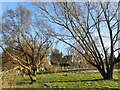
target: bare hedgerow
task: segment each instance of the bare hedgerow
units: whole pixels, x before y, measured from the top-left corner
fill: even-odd
[[[16,85],[17,81],[19,81],[18,73],[14,70],[8,70],[10,71],[3,72],[2,75],[2,88],[10,88]]]

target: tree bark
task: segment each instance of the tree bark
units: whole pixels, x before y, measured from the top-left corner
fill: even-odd
[[[30,72],[30,70],[28,74],[31,80],[32,85],[33,84],[36,83],[36,71]]]
[[[114,64],[111,64],[109,71],[107,72],[109,79],[113,79],[113,76]]]
[[[111,66],[109,69],[109,71],[105,72],[105,70],[104,69],[99,67],[97,68],[102,76],[104,80],[108,80],[113,79],[113,67],[115,66]]]

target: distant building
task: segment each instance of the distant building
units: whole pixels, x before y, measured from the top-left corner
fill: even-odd
[[[63,57],[61,63],[62,64],[66,64],[66,66],[69,66],[77,68],[92,68],[93,66],[88,63],[81,55],[77,56],[73,55],[67,55]]]

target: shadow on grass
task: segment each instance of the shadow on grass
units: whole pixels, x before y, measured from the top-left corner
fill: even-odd
[[[76,80],[76,81],[49,81],[49,82],[39,82],[39,81],[35,83],[56,83],[56,82],[87,82],[87,81],[103,81],[104,79],[93,79],[93,80]],[[18,83],[16,83],[16,85],[31,85],[32,83],[31,82],[18,82]],[[120,81],[118,79],[114,79],[112,81]],[[111,81],[111,80],[110,80]]]
[[[83,71],[96,70],[98,69],[93,68],[91,69],[81,69],[69,70],[64,70],[58,71],[55,73],[61,73],[68,72],[72,72]],[[46,71],[47,72],[39,72],[36,74],[46,74],[53,73],[55,72],[50,72]]]
[[[16,83],[16,85],[32,85],[32,83],[30,82],[20,82]]]
[[[74,81],[56,81],[44,82],[37,82],[40,83],[50,83],[63,82],[81,82],[94,81],[101,81],[105,79],[94,79],[92,80],[80,80],[76,81],[78,80]],[[113,81],[119,81],[117,79],[113,79]]]

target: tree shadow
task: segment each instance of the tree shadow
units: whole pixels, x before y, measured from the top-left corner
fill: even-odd
[[[94,81],[101,81],[105,79],[94,79],[92,80],[81,80],[69,81],[55,81],[43,82],[37,82],[40,83],[50,83],[63,82],[81,82]],[[113,81],[118,81],[118,79],[113,79]]]
[[[53,72],[37,72],[38,76],[40,74],[46,74],[55,73]]]
[[[104,79],[95,79],[91,80],[81,80],[69,81],[53,81],[45,82],[41,82],[37,81],[36,83],[51,83],[64,82],[81,82],[94,81],[104,81]],[[31,85],[33,83],[29,82],[20,82],[16,83],[16,85]],[[114,81],[120,81],[117,79],[111,79]]]
[[[20,82],[16,83],[16,85],[31,85],[33,83],[29,82]]]
[[[56,72],[56,73],[60,73],[69,72],[67,73],[72,72],[76,72],[85,71],[94,70],[98,70],[94,68],[90,69],[82,69],[70,70],[61,70]],[[37,74],[44,74],[55,73],[53,72],[46,71],[44,72],[37,72]]]

